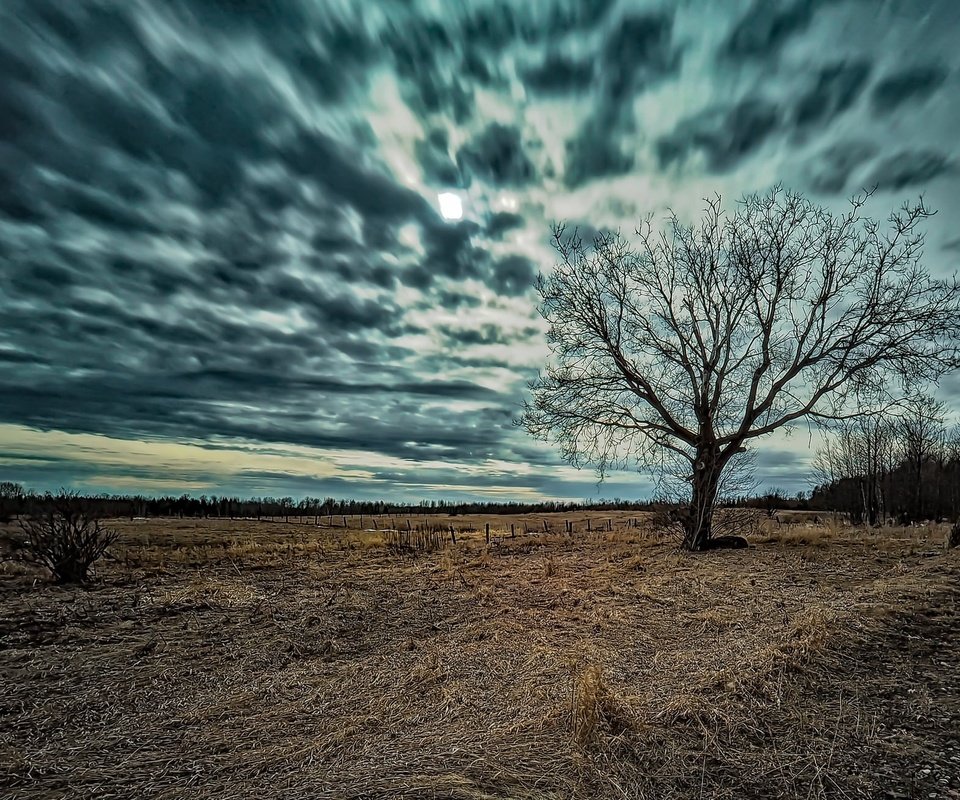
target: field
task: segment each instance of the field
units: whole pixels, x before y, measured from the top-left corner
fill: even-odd
[[[960,552],[943,549],[944,527],[866,531],[801,516],[756,532],[748,549],[685,556],[634,513],[504,518],[412,518],[406,535],[406,519],[347,519],[347,528],[246,520],[117,520],[122,537],[88,588],[55,587],[38,571],[7,563],[0,572],[0,793],[4,798],[527,798],[960,798]],[[406,540],[434,550],[403,549]]]

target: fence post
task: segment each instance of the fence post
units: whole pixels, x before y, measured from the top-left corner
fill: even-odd
[[[485,535],[486,543],[489,544],[490,540],[490,527],[489,523],[485,523]]]
[[[511,522],[511,538],[515,538],[515,524]]]
[[[588,516],[587,521],[587,530],[589,533],[592,529],[591,524],[591,520]]]

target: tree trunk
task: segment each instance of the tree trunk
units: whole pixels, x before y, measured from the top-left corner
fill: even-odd
[[[686,549],[693,551],[702,551],[706,548],[712,534],[712,520],[717,494],[721,467],[717,453],[713,451],[706,451],[698,454],[693,470],[691,503],[684,525],[685,533],[683,545]]]
[[[923,458],[921,454],[917,459],[916,468],[915,502],[914,521],[918,521],[924,518],[922,483],[923,479]]]

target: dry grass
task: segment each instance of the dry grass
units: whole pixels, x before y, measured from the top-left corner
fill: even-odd
[[[960,724],[956,611],[960,553],[942,548],[944,530],[866,532],[844,528],[770,527],[751,549],[687,556],[650,534],[637,514],[606,515],[576,517],[572,536],[559,516],[494,520],[488,547],[483,519],[442,519],[440,530],[455,524],[457,543],[425,533],[400,546],[397,520],[371,530],[229,520],[120,522],[122,541],[90,590],[55,587],[19,566],[2,573],[0,625],[0,792],[6,797],[301,798],[503,798],[872,797],[899,785],[907,797],[956,790]]]

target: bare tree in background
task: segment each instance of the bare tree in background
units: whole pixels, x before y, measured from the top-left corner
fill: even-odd
[[[553,233],[559,262],[551,274],[539,277],[540,311],[550,325],[551,361],[532,387],[520,421],[531,434],[557,443],[571,464],[595,466],[602,476],[608,469],[634,463],[641,468],[666,471],[685,482],[688,509],[683,518],[684,545],[693,551],[708,547],[713,531],[712,520],[720,483],[732,460],[762,436],[805,420],[835,420],[879,413],[900,391],[893,379],[934,380],[960,364],[960,285],[954,280],[935,280],[922,267],[923,235],[918,228],[930,214],[920,201],[890,215],[887,228],[862,214],[867,195],[854,198],[848,211],[838,214],[777,187],[765,194],[745,197],[731,214],[723,211],[719,197],[708,202],[700,226],[688,226],[672,215],[664,232],[655,231],[650,217],[638,228],[636,244],[619,234],[599,234],[591,245],[557,227]]]
[[[915,480],[914,493],[911,505],[911,518],[918,521],[923,515],[924,503],[924,468],[930,461],[940,459],[944,454],[946,433],[945,428],[946,406],[927,395],[920,395],[909,399],[906,404],[905,411],[899,422],[905,458],[910,466]]]
[[[19,483],[8,481],[0,481],[0,524],[8,522],[19,508],[22,503],[25,494],[23,486]]]
[[[894,509],[891,476],[902,459],[903,448],[899,438],[899,425],[885,415],[870,415],[850,420],[841,420],[818,451],[812,465],[812,476],[815,483],[821,485],[833,485],[845,480],[849,489],[841,506],[850,511],[853,522],[865,522],[870,525],[880,525]]]

